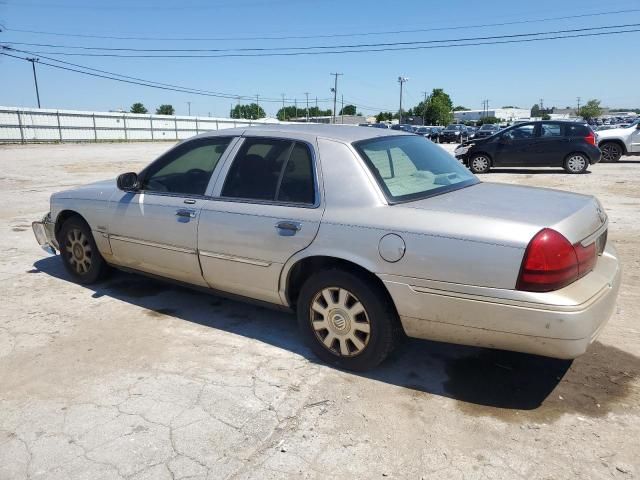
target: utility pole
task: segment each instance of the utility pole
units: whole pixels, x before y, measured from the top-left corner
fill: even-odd
[[[37,78],[35,63],[39,61],[39,58],[35,58],[31,57],[33,58],[27,58],[27,62],[28,61],[32,63],[33,74],[37,99],[38,108],[41,108]]]
[[[191,102],[189,101],[186,102],[188,106],[188,116],[191,116]]]
[[[298,111],[297,102],[297,98],[294,98],[294,103],[295,113],[294,118],[298,119]]]
[[[544,109],[543,98],[540,98],[540,106],[541,114],[543,114],[543,112],[542,112]]]
[[[335,78],[334,83],[334,87],[330,90],[334,93],[333,100],[333,122],[331,123],[335,124],[336,122],[336,109],[337,97],[338,81],[338,77],[344,74],[340,73],[331,73]]]
[[[285,93],[282,93],[282,121],[284,121],[286,120],[285,103]]]
[[[344,97],[342,94],[341,99],[341,123],[344,124]]]
[[[305,92],[306,100],[306,121],[308,124],[309,120],[309,93],[307,92]]]
[[[577,107],[576,114],[579,115],[580,105],[581,97],[578,96],[577,99]]]
[[[426,123],[426,112],[427,100],[427,96],[428,92],[426,91],[421,92],[424,94],[423,113],[423,127]]]
[[[403,113],[402,115],[402,110],[403,90],[403,84],[409,80],[407,77],[399,76],[398,81],[400,85],[400,91],[399,112],[399,123],[402,123]]]

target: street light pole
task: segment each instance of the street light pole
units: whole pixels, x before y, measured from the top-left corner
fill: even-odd
[[[335,76],[334,87],[332,90],[334,95],[333,100],[333,122],[331,123],[335,124],[336,122],[336,110],[337,98],[337,94],[338,76],[344,75],[341,73],[332,73],[330,74]]]
[[[188,116],[191,116],[191,102],[189,101],[186,102],[188,106]]]
[[[31,57],[33,58],[27,58],[28,61],[32,63],[33,74],[37,99],[38,108],[41,108],[37,78],[35,63],[39,61],[39,58],[35,58]]]
[[[306,100],[306,121],[308,124],[309,120],[309,93],[307,92],[305,92]]]
[[[427,91],[423,91],[422,93],[424,94],[423,113],[423,127],[426,123],[426,115],[427,97]]]
[[[282,121],[284,121],[286,120],[285,103],[285,93],[282,93]]]
[[[403,90],[403,84],[409,80],[407,77],[399,76],[398,81],[400,85],[400,92],[399,113],[399,123],[402,123],[402,115],[403,117],[402,110]]]

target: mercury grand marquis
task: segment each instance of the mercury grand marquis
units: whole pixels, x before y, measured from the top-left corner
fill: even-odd
[[[616,251],[607,238],[608,217],[595,197],[546,189],[482,182],[440,147],[422,137],[391,130],[339,126],[279,125],[220,130],[185,139],[138,173],[125,173],[114,179],[52,194],[49,214],[32,226],[38,242],[54,254],[57,249],[71,278],[86,285],[103,279],[114,266],[295,310],[303,338],[320,358],[339,367],[357,370],[369,369],[384,360],[401,336],[517,351],[559,358],[574,358],[584,353],[614,311],[621,273]]]

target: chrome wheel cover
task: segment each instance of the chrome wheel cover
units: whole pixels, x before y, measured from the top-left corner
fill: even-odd
[[[601,148],[602,154],[604,161],[609,162],[613,162],[617,160],[620,156],[620,150],[619,146],[613,143],[607,143]]]
[[[475,171],[480,172],[484,172],[488,170],[489,166],[489,159],[483,156],[479,156],[472,159],[472,166],[474,170]]]
[[[576,173],[583,171],[586,167],[587,163],[585,158],[581,155],[572,155],[567,161],[567,166],[570,171]]]
[[[74,228],[74,229],[69,230],[65,239],[65,249],[68,261],[77,274],[84,275],[90,270],[92,262],[92,250],[91,245],[86,235],[79,229]]]
[[[348,290],[337,287],[327,287],[316,294],[311,303],[309,315],[312,328],[319,342],[328,350],[335,355],[343,357],[355,357],[364,351],[369,342],[371,334],[371,325],[365,308],[355,296]]]

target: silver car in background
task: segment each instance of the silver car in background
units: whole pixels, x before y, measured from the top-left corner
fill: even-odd
[[[526,352],[560,358],[572,358],[584,353],[613,312],[620,281],[620,267],[614,247],[607,240],[607,217],[596,198],[553,190],[481,182],[440,147],[422,137],[391,130],[359,127],[280,125],[208,132],[179,143],[142,171],[52,195],[50,214],[32,226],[41,246],[59,251],[68,273],[81,284],[101,280],[113,265],[296,310],[302,335],[319,358],[341,367],[363,371],[383,361],[403,333],[411,337]]]

